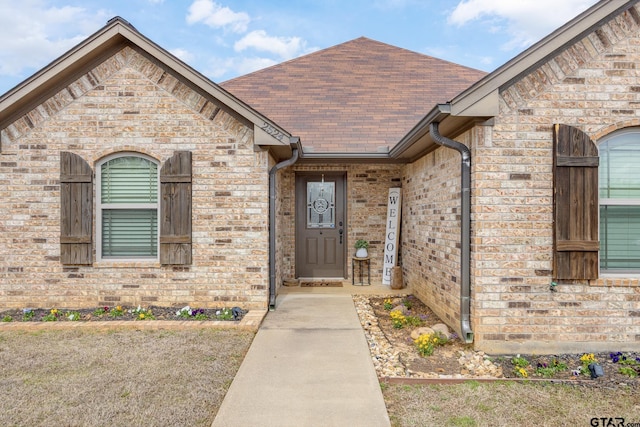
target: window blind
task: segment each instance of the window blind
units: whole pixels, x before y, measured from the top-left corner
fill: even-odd
[[[127,209],[109,210],[107,209],[102,211],[102,255],[109,257],[127,257],[156,256],[158,243],[157,216],[157,210]]]
[[[600,267],[604,270],[640,270],[640,175],[637,170],[640,159],[640,133],[633,131],[616,135],[600,144],[599,148],[601,160],[599,174],[599,192],[601,201],[600,212],[600,239],[601,243],[600,260]]]
[[[140,203],[157,203],[158,193],[158,182],[157,165],[146,159],[139,157],[119,157],[109,161],[102,165],[101,200],[103,204]]]
[[[101,205],[101,256],[107,258],[154,258],[158,256],[158,166],[153,162],[141,156],[115,157],[101,165],[100,199]]]

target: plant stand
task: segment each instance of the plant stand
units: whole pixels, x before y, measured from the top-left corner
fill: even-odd
[[[358,263],[358,273],[359,281],[358,286],[366,286],[370,285],[370,257],[361,258],[359,257],[352,257],[352,285],[356,285],[355,280],[355,264]],[[365,266],[367,271],[367,281],[365,285],[364,281],[364,270]]]

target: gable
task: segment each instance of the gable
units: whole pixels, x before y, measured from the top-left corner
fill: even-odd
[[[247,136],[251,132],[255,145],[271,145],[288,147],[290,135],[275,123],[251,108],[147,39],[121,18],[113,18],[105,27],[0,98],[0,150],[4,149],[36,126],[65,108],[80,96],[99,87],[108,78],[126,67],[141,73],[152,83],[163,89],[198,114],[215,122],[224,129],[240,126],[246,128]]]
[[[522,110],[524,116],[531,116],[533,121],[538,114],[526,105],[529,101],[547,96],[549,88],[566,86],[567,104],[558,110],[571,115],[571,105],[577,98],[571,95],[579,94],[586,78],[593,78],[596,82],[601,72],[602,79],[620,77],[635,69],[636,64],[631,65],[629,59],[637,57],[636,42],[629,40],[638,34],[640,19],[639,0],[602,0],[494,71],[479,80],[446,103],[435,105],[399,142],[389,153],[393,158],[413,160],[434,149],[436,145],[429,133],[429,125],[434,122],[440,123],[441,134],[450,137],[455,137],[478,123],[494,118],[500,114]],[[604,74],[603,70],[585,68],[586,63],[602,60],[611,61],[613,69]],[[617,55],[628,55],[628,58],[621,61],[616,60]],[[603,93],[611,93],[608,89],[603,84]],[[627,92],[634,92],[634,88],[627,86]],[[554,115],[546,111],[544,115],[548,118]],[[574,117],[580,114],[574,111]],[[623,79],[617,81],[624,84]]]
[[[565,46],[539,66],[512,83],[504,86],[500,90],[500,95],[509,110],[514,110],[525,107],[539,97],[550,98],[549,91],[578,93],[586,91],[587,85],[621,85],[620,89],[628,93],[635,93],[634,89],[628,85],[630,75],[638,66],[636,59],[638,52],[636,47],[640,41],[640,7],[636,4],[607,20],[572,44]],[[612,92],[612,87],[603,88],[603,92]],[[568,95],[569,102],[572,97]]]
[[[95,109],[103,109],[105,117],[113,113],[108,110],[113,98],[130,99],[130,111],[124,111],[124,115],[139,115],[141,110],[153,108],[148,99],[132,99],[137,92],[133,90],[134,86],[150,85],[145,92],[153,97],[170,97],[182,104],[183,108],[209,121],[215,126],[243,144],[252,141],[253,129],[246,119],[242,119],[215,100],[201,95],[159,64],[149,59],[131,47],[127,46],[121,50],[62,88],[56,93],[2,129],[3,151],[11,151],[19,140],[37,127],[54,118],[61,112],[72,107],[74,103],[86,96],[96,99],[91,104]],[[103,98],[108,100],[106,105],[99,105]],[[126,90],[128,84],[132,89]],[[125,120],[122,126],[127,126]]]

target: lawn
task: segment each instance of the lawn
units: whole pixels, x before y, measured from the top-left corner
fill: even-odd
[[[171,425],[210,426],[229,386],[247,351],[254,333],[224,329],[203,329],[191,331],[146,331],[124,330],[107,332],[88,330],[78,331],[0,332],[0,386],[4,392],[0,403],[0,426],[47,425],[82,426],[167,426]]]
[[[211,329],[170,331],[103,330],[44,330],[36,332],[0,331],[0,385],[4,393],[0,403],[0,426],[41,425],[90,426],[142,425],[146,426],[173,425],[210,426],[253,338],[254,333],[227,329]],[[622,425],[614,418],[624,418],[626,423],[640,423],[640,394],[636,388],[619,387],[615,389],[526,383],[482,383],[471,381],[463,384],[410,386],[381,384],[392,426],[501,426],[505,425],[568,426],[589,426]]]
[[[459,385],[427,385],[415,386],[382,384],[383,392],[393,427],[426,426],[577,426],[621,426],[630,423],[640,423],[640,392],[636,389],[621,387],[617,389],[577,386],[543,383],[520,383],[508,382],[482,383],[470,381]],[[620,418],[624,418],[624,424],[620,423]]]

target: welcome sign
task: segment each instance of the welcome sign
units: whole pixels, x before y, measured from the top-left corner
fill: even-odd
[[[382,283],[386,285],[391,285],[392,269],[397,263],[397,259],[399,238],[399,231],[401,212],[401,188],[389,188],[388,203],[387,218],[385,240],[384,260],[383,267],[383,278]]]

